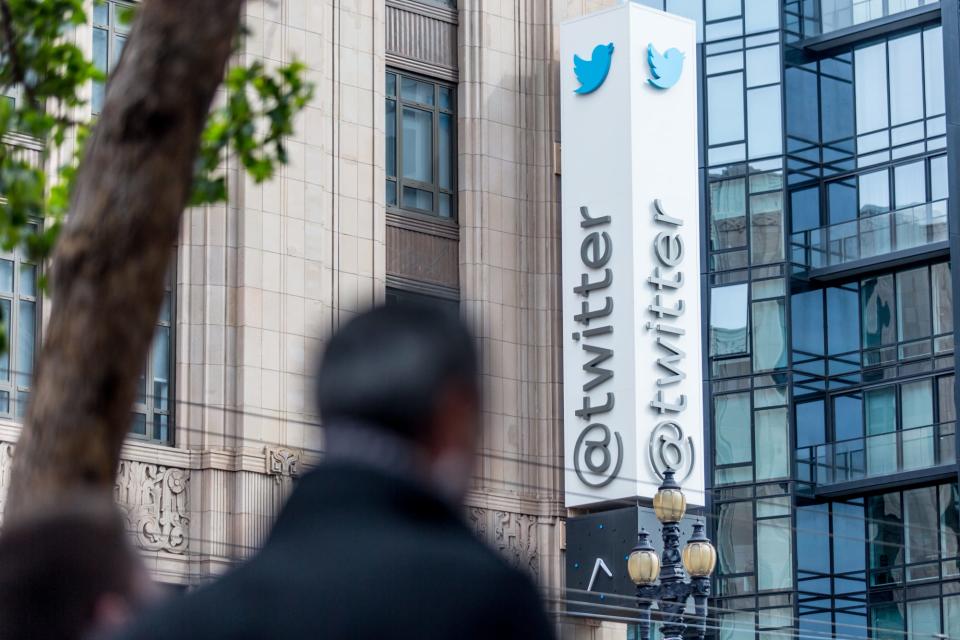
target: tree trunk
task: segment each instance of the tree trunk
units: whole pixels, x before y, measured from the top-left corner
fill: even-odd
[[[52,312],[37,365],[25,427],[17,445],[6,516],[15,518],[36,506],[56,500],[68,490],[84,487],[111,491],[120,453],[131,423],[136,384],[148,354],[163,295],[165,275],[191,189],[194,164],[205,120],[225,69],[239,25],[243,0],[148,0],[142,4],[120,64],[112,75],[106,102],[83,159],[75,187],[70,215],[54,252],[51,277]]]

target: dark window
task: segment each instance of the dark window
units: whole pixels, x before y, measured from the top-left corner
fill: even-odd
[[[457,300],[410,291],[403,289],[388,287],[386,290],[386,304],[389,305],[413,304],[435,306],[453,314],[459,313],[459,303]]]
[[[455,87],[389,70],[386,75],[386,205],[390,207],[451,219],[456,218],[457,193],[456,188],[456,136]]]

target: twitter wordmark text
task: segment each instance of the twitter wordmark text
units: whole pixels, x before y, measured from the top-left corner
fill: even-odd
[[[588,328],[573,333],[573,339],[580,342],[586,361],[581,367],[588,377],[582,386],[583,395],[582,407],[574,413],[590,423],[579,434],[573,453],[575,471],[582,482],[591,487],[601,487],[610,483],[618,476],[623,460],[623,447],[622,436],[601,422],[593,422],[593,416],[611,412],[615,405],[615,393],[607,388],[614,375],[614,370],[601,366],[615,355],[613,349],[593,344],[592,339],[610,336],[615,330],[609,319],[614,307],[613,297],[605,294],[613,283],[614,272],[608,265],[612,257],[613,243],[608,230],[612,221],[610,215],[593,217],[586,206],[582,205],[580,227],[588,232],[581,242],[580,256],[584,270],[574,292],[583,298],[579,313],[574,316],[575,322]],[[593,474],[601,476],[599,480],[591,480],[584,476],[583,465]],[[600,393],[603,401],[599,404],[594,404],[592,393]],[[611,445],[616,440],[616,459],[612,456]],[[590,298],[591,292],[598,292],[596,296]],[[590,321],[597,321],[593,327]]]

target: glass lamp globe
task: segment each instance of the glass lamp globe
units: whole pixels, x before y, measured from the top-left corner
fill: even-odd
[[[651,585],[657,580],[660,570],[660,561],[649,539],[649,535],[645,530],[641,530],[638,535],[638,544],[631,552],[628,558],[628,573],[632,581],[639,586]]]
[[[703,523],[696,523],[691,537],[682,552],[682,559],[684,567],[689,575],[696,578],[704,578],[710,576],[715,568],[717,557],[716,550],[704,534],[705,528]]]
[[[675,479],[673,470],[668,469],[664,473],[664,480],[653,500],[653,505],[656,516],[662,523],[675,523],[680,521],[685,513],[686,505],[686,499]]]

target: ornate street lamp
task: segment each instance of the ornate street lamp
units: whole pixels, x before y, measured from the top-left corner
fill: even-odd
[[[632,581],[637,585],[637,597],[640,610],[640,631],[642,640],[650,640],[650,609],[655,602],[663,615],[662,634],[665,640],[680,640],[687,625],[683,622],[683,611],[690,596],[694,596],[697,636],[702,640],[705,636],[706,610],[707,599],[710,594],[710,578],[716,563],[716,551],[705,535],[703,523],[695,523],[693,534],[681,554],[679,523],[686,511],[686,499],[675,480],[673,470],[664,472],[664,480],[653,500],[656,517],[662,522],[663,552],[659,559],[650,542],[649,533],[643,530],[638,534],[638,543],[628,558],[628,572]],[[691,580],[685,580],[687,573]]]

